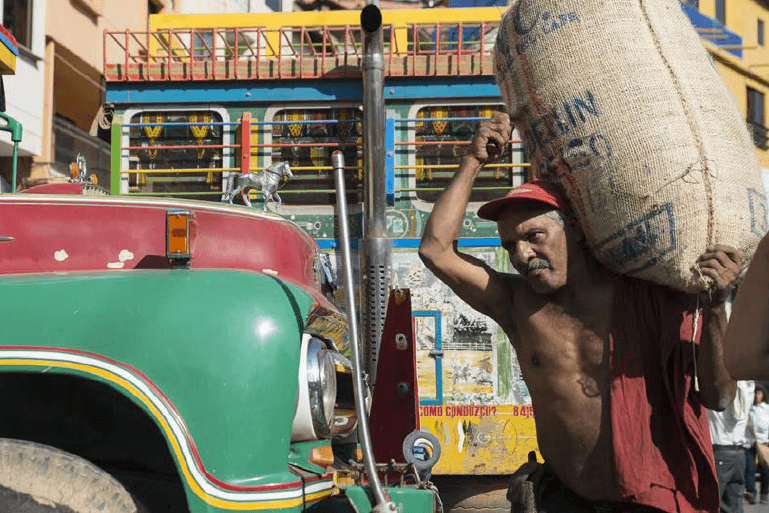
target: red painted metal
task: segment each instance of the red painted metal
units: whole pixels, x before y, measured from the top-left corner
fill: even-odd
[[[481,57],[482,57],[483,53],[483,49],[485,40],[485,32],[486,24],[481,24],[480,31],[480,39]],[[480,59],[480,75],[484,75],[484,67],[483,58]]]
[[[246,173],[250,172],[251,164],[251,112],[244,112],[241,121],[241,173]]]
[[[458,58],[456,68],[456,74],[459,76],[461,73],[460,69],[460,65],[462,61],[463,36],[464,34],[463,25],[464,24],[460,23],[458,33],[458,45],[457,43]],[[480,42],[481,46],[483,45],[483,41]]]
[[[64,195],[78,195],[83,193],[84,184],[80,183],[54,183],[50,184],[46,184],[19,191],[24,194],[41,194]]]
[[[370,417],[370,427],[375,459],[378,463],[388,463],[391,459],[401,463],[406,462],[402,453],[403,441],[408,434],[419,428],[418,417],[418,393],[416,375],[416,355],[415,340],[412,323],[411,295],[408,289],[391,291],[380,346],[376,386],[374,392]],[[400,335],[405,336],[406,348],[399,349],[395,339]]]
[[[151,58],[150,32],[147,30],[146,45],[146,66],[144,70],[144,76],[145,80],[151,80],[151,77],[149,73]]]
[[[234,49],[234,65],[233,72],[234,70],[235,79],[239,79],[239,56],[240,36],[239,27],[235,27],[235,33],[234,42],[235,40]]]
[[[34,194],[18,194],[0,196],[0,219],[4,219],[0,236],[13,237],[12,241],[0,243],[0,274],[43,272],[90,271],[169,268],[170,264],[166,258],[166,211],[174,209],[190,210],[191,214],[191,268],[241,269],[274,275],[298,284],[311,291],[318,301],[326,304],[315,277],[314,258],[318,249],[317,243],[295,224],[274,215],[267,215],[242,207],[160,199],[115,197],[49,196]],[[59,186],[77,186],[81,184],[55,184]]]
[[[126,28],[125,33],[125,54],[124,67],[125,65],[124,72],[125,80],[129,80],[129,43],[130,45],[129,38],[130,31]]]
[[[195,48],[195,29],[190,30],[190,37],[189,60],[189,77],[188,75],[189,80],[194,80]]]
[[[167,55],[167,66],[166,73],[168,80],[172,80],[172,74],[171,70],[172,60],[171,61],[172,51],[171,47],[172,45],[172,33],[171,29],[168,29],[167,34],[167,47],[166,51]]]

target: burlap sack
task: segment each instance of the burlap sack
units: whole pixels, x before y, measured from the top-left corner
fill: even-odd
[[[677,0],[512,0],[501,24],[495,50],[497,81],[513,121],[524,139],[536,175],[560,183],[570,199],[596,258],[611,270],[691,292],[702,290],[707,283],[692,265],[710,243],[728,244],[746,252],[746,265],[767,225],[766,201],[754,146],[742,115]]]

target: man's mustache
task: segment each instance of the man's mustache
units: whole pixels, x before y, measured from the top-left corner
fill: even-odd
[[[536,258],[529,261],[526,266],[525,270],[525,274],[528,274],[533,271],[540,269],[550,269],[550,265],[548,261],[543,259]]]

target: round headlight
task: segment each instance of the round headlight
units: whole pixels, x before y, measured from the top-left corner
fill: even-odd
[[[335,365],[331,354],[321,340],[312,337],[308,343],[306,364],[307,374],[307,381],[313,426],[317,435],[322,436],[328,436],[331,432],[332,425],[334,420],[334,409],[337,392]]]

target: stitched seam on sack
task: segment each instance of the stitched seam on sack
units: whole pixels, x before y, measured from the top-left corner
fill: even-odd
[[[660,38],[652,25],[646,6],[645,0],[639,0],[639,5],[659,55],[669,72],[673,81],[674,87],[680,99],[689,125],[696,142],[701,164],[702,164],[701,170],[708,203],[708,238],[709,244],[715,244],[715,216],[712,185],[710,179],[710,172],[707,159],[705,157],[704,145],[700,134],[696,127],[691,107],[683,93],[679,78],[676,74],[662,50]]]
[[[524,51],[518,54],[518,69],[514,66],[510,66],[506,73],[512,90],[513,73],[518,70],[528,97],[521,102],[525,106],[521,109],[524,126],[527,124],[525,109],[526,104],[530,105],[532,119],[547,111],[544,106],[544,102],[534,81],[534,70],[529,59],[528,51]],[[595,240],[595,236],[587,215],[581,215],[585,210],[582,190],[578,183],[571,174],[563,171],[559,174],[556,169],[555,178],[567,191],[573,209],[580,218],[582,229],[588,240]],[[558,136],[549,141],[551,155],[555,156],[562,147],[563,141]],[[506,16],[512,16],[516,5],[525,0],[510,1]],[[509,31],[516,48],[520,43],[520,37],[514,29]],[[510,19],[503,19],[502,23],[513,23]],[[541,155],[545,152],[543,147],[538,151]],[[532,175],[537,176],[536,170],[532,169]]]

